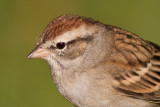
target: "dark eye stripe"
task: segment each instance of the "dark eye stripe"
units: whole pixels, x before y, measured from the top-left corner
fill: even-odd
[[[57,49],[62,49],[67,45],[73,44],[79,41],[84,41],[89,42],[94,38],[91,36],[89,36],[85,38],[78,38],[74,40],[72,40],[66,43],[64,42],[58,42],[56,45],[56,47],[53,45],[50,46],[49,49],[54,49],[59,48]]]
[[[78,41],[77,38],[76,40],[72,40],[66,43],[69,44],[73,44]]]
[[[91,36],[89,36],[85,38],[78,38],[74,40],[72,40],[66,43],[68,44],[72,44],[78,41],[84,41],[89,42],[94,38]]]

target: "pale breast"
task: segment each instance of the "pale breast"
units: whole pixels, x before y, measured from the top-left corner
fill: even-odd
[[[122,96],[113,89],[110,83],[110,78],[106,73],[104,74],[102,73],[100,74],[94,70],[92,71],[93,70],[85,72],[77,73],[79,72],[74,73],[74,75],[69,75],[65,74],[65,76],[60,77],[53,79],[58,89],[63,96],[73,104],[77,106],[84,107],[126,107],[152,107],[150,104],[144,101],[131,98],[124,96]],[[55,75],[53,72],[51,73]],[[93,76],[88,76],[91,75]],[[65,72],[67,72],[66,70]]]

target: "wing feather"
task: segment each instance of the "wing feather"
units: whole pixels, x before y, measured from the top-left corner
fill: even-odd
[[[114,76],[113,83],[114,87],[121,91],[123,93],[129,96],[132,96],[156,103],[160,103],[160,47],[157,45],[148,41],[146,41],[131,33],[123,30],[121,29],[117,30],[116,28],[116,32],[114,38],[114,43],[115,49],[113,49],[110,59],[113,65],[118,67],[122,69],[122,71],[113,71],[116,72]]]

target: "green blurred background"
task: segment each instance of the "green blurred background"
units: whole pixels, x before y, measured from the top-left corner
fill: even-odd
[[[45,61],[40,59],[28,60],[26,58],[30,51],[35,47],[36,43],[36,38],[38,38],[45,27],[52,19],[60,15],[65,14],[75,14],[93,18],[102,22],[113,25],[118,26],[133,32],[139,35],[145,39],[149,40],[156,43],[160,45],[160,0],[0,0],[0,107],[71,107],[73,106],[60,95],[52,81],[50,74],[48,65]]]

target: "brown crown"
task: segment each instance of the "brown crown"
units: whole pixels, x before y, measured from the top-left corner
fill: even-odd
[[[81,17],[83,16],[71,15],[63,15],[61,16],[56,18],[52,21],[50,22],[42,33],[40,38],[39,41],[40,45],[42,43],[44,43],[48,40],[53,40],[55,37],[60,35],[66,32],[79,27],[80,26],[84,24],[88,26],[91,26],[96,23],[100,23],[99,22],[89,18]]]

